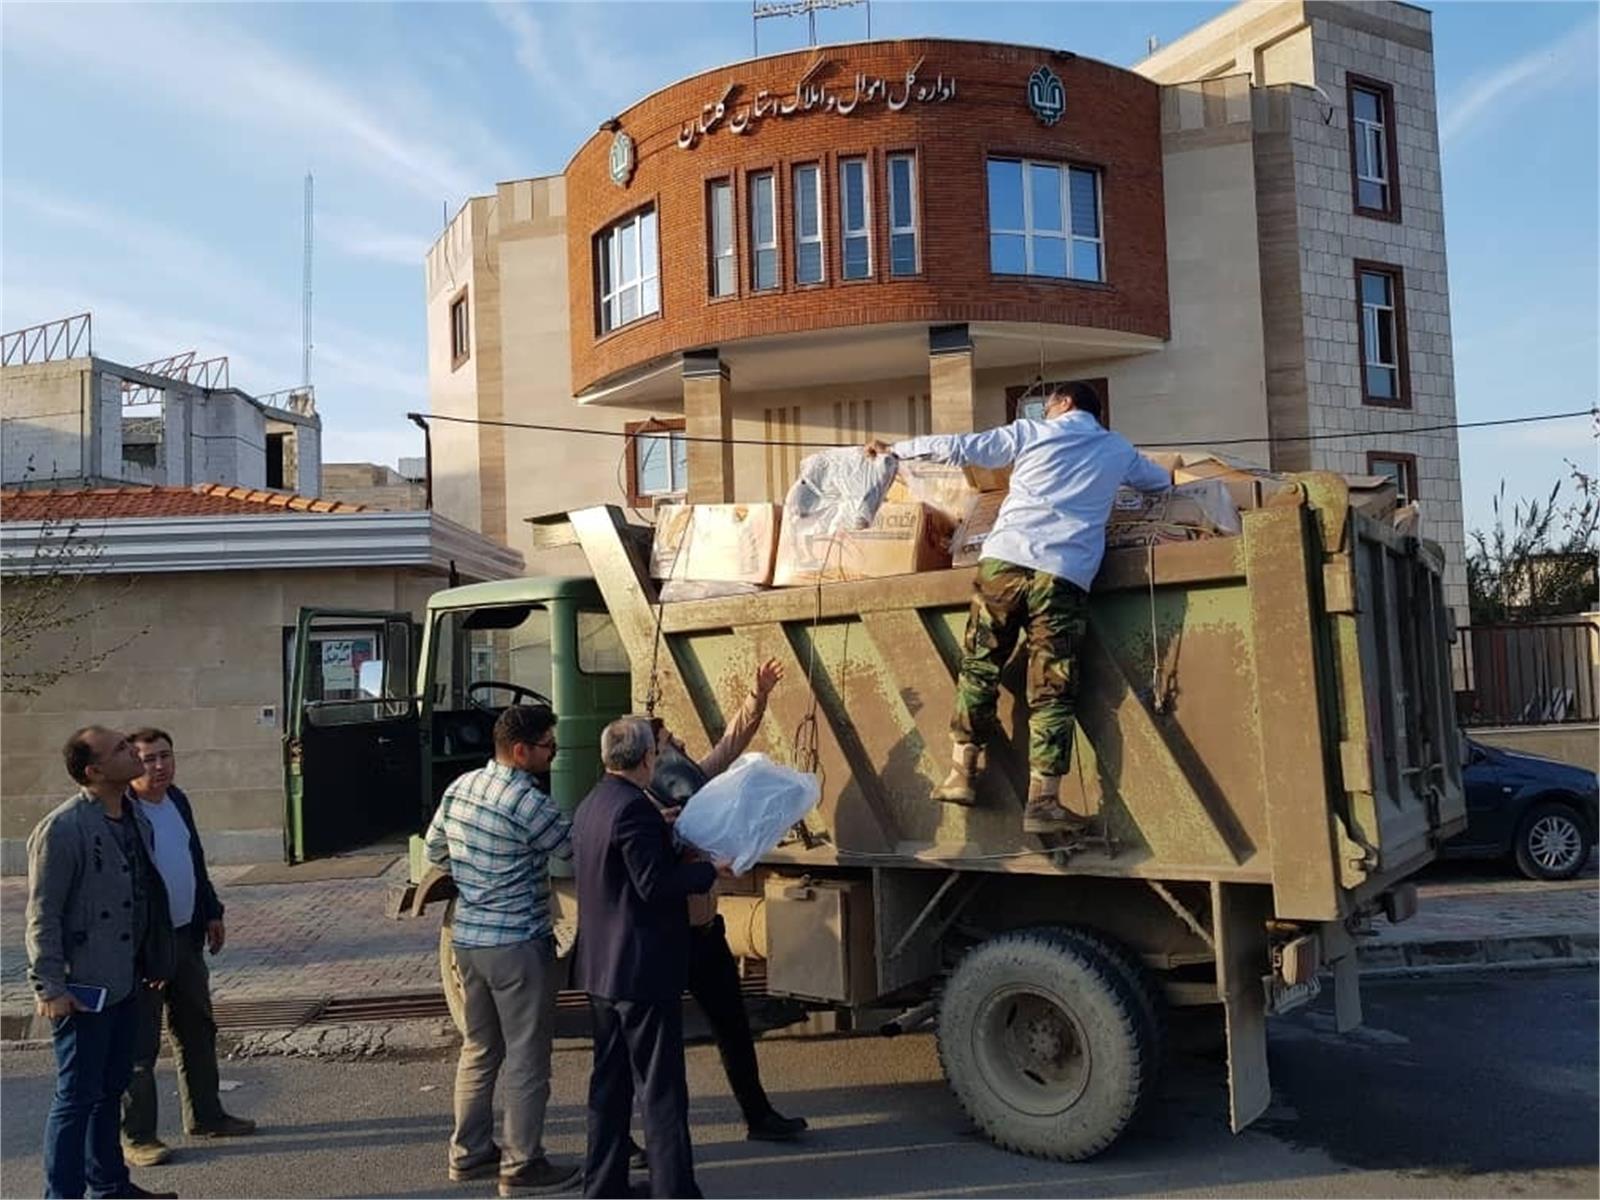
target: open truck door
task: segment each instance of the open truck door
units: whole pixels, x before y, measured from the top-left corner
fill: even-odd
[[[389,837],[413,833],[417,823],[424,754],[418,698],[414,694],[417,630],[410,613],[302,608],[287,656],[290,666],[289,706],[284,743],[285,811],[285,857],[291,864],[355,849]]]

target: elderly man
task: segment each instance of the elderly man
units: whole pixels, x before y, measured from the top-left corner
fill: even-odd
[[[25,942],[38,1013],[52,1020],[58,1080],[45,1125],[43,1156],[46,1197],[82,1197],[86,1187],[96,1196],[142,1197],[175,1193],[150,1193],[131,1183],[118,1136],[118,1105],[131,1073],[141,988],[160,986],[172,973],[173,947],[165,888],[153,862],[153,835],[148,822],[128,797],[128,785],[146,769],[126,737],[105,727],[91,726],[76,730],[62,748],[66,770],[81,789],[39,822],[28,840],[29,876]]]
[[[728,944],[723,919],[718,914],[714,892],[688,901],[691,928],[688,988],[712,1028],[724,1070],[747,1127],[749,1141],[791,1141],[808,1127],[804,1118],[783,1116],[773,1107],[762,1085],[752,1032],[741,989],[737,963]],[[722,773],[746,750],[759,728],[772,692],[783,677],[783,667],[775,660],[769,660],[758,668],[752,688],[715,747],[696,766],[706,781]],[[651,792],[664,807],[682,803],[694,789],[679,776],[669,781],[657,780]],[[682,743],[663,727],[658,734],[658,753],[682,752]]]
[[[698,1197],[689,1131],[680,997],[688,981],[689,943],[688,896],[710,892],[717,874],[710,862],[681,860],[672,843],[668,820],[646,794],[656,766],[655,734],[647,719],[628,717],[610,723],[601,734],[601,755],[606,774],[578,807],[573,824],[580,929],[577,946],[578,982],[590,996],[594,1059],[590,1082],[584,1192],[591,1197],[628,1196],[629,1129],[636,1078],[639,1083],[653,1197]]]
[[[150,822],[154,839],[154,864],[165,887],[174,934],[174,971],[167,988],[147,991],[142,998],[132,1077],[123,1101],[122,1132],[125,1158],[135,1166],[157,1165],[168,1160],[172,1151],[157,1137],[158,1101],[154,1070],[159,1051],[163,1007],[176,1052],[177,1074],[185,1129],[191,1135],[207,1137],[243,1136],[255,1132],[255,1122],[225,1113],[220,1100],[215,1026],[204,950],[217,955],[224,943],[223,907],[210,880],[191,805],[186,795],[175,784],[175,753],[171,734],[149,726],[128,735],[144,767],[144,774],[131,783],[139,812]]]
[[[425,835],[427,861],[451,873],[458,893],[451,934],[463,989],[465,1028],[454,1087],[455,1126],[449,1149],[449,1177],[456,1182],[497,1175],[500,1196],[534,1195],[562,1190],[577,1182],[578,1167],[548,1161],[541,1140],[550,1090],[551,1056],[558,986],[549,898],[548,860],[571,858],[570,823],[535,779],[547,771],[557,750],[554,714],[545,706],[510,706],[494,724],[494,759],[450,783]],[[505,1121],[502,1147],[493,1142],[493,1094],[502,1062],[505,1066]]]
[[[1171,473],[1139,453],[1126,439],[1102,426],[1100,397],[1085,383],[1056,387],[1046,398],[1043,419],[1020,419],[1003,427],[971,434],[931,435],[889,444],[869,441],[866,453],[981,468],[1012,467],[1010,491],[983,546],[965,638],[952,725],[954,751],[952,772],[933,795],[941,801],[967,805],[976,803],[976,783],[987,742],[1000,734],[996,710],[1001,673],[1022,634],[1028,643],[1027,699],[1030,707],[1030,784],[1023,819],[1025,833],[1071,833],[1082,828],[1084,821],[1059,802],[1060,781],[1069,769],[1074,736],[1078,653],[1087,624],[1088,592],[1104,555],[1106,526],[1118,488],[1125,483],[1145,492],[1171,487]]]

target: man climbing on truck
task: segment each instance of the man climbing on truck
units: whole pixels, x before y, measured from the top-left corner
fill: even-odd
[[[1118,488],[1125,484],[1150,493],[1172,486],[1171,473],[1138,452],[1124,437],[1103,427],[1100,396],[1086,383],[1056,386],[1046,398],[1042,419],[1022,418],[1002,427],[968,434],[928,435],[894,443],[868,441],[865,452],[965,467],[1012,468],[1010,489],[982,549],[964,641],[952,727],[954,744],[952,772],[933,794],[939,801],[964,805],[977,804],[977,780],[984,767],[986,745],[1000,732],[996,712],[1001,672],[1024,631],[1029,649],[1028,678],[1030,783],[1022,824],[1029,834],[1081,833],[1087,822],[1060,803],[1060,781],[1069,768],[1074,735],[1079,648],[1087,626],[1088,592],[1104,556],[1106,527]]]

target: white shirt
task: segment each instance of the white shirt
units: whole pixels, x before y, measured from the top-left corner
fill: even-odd
[[[196,881],[189,829],[176,805],[164,797],[160,802],[139,801],[142,810],[152,825],[154,836],[154,860],[167,892],[173,928],[179,928],[193,921],[196,899]]]
[[[1118,487],[1125,484],[1146,492],[1166,490],[1172,482],[1170,473],[1138,452],[1123,436],[1105,429],[1087,412],[1071,411],[1051,419],[1020,419],[1007,426],[969,434],[931,435],[894,443],[892,450],[900,458],[923,458],[950,465],[989,468],[1012,467],[1010,490],[982,547],[982,556],[1046,572],[1088,590],[1104,558],[1106,526]]]

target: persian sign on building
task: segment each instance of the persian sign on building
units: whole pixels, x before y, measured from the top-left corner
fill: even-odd
[[[692,149],[700,140],[723,126],[736,135],[753,134],[767,118],[788,118],[813,113],[830,113],[846,117],[866,106],[881,105],[889,112],[899,112],[914,104],[942,104],[956,97],[956,80],[939,73],[930,81],[921,75],[926,59],[920,59],[899,80],[857,73],[847,88],[809,82],[829,60],[818,61],[796,84],[792,93],[783,97],[763,88],[747,101],[735,102],[734,98],[743,85],[731,83],[719,99],[705,103],[698,117],[683,124],[676,142],[681,149]]]

